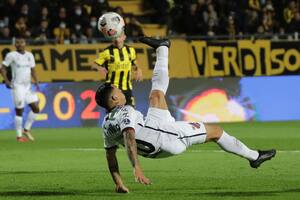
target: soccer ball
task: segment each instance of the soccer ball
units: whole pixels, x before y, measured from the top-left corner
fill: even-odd
[[[109,39],[115,39],[119,37],[122,33],[124,30],[125,25],[124,20],[120,15],[114,12],[109,12],[104,14],[99,18],[98,23],[98,30],[103,33],[104,36]]]

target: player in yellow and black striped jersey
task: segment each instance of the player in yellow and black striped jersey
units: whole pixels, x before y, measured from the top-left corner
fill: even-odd
[[[95,60],[92,68],[97,69],[104,74],[106,74],[106,82],[112,84],[123,91],[126,97],[127,105],[135,106],[135,102],[132,93],[132,74],[134,79],[139,81],[142,80],[142,73],[139,67],[138,69],[136,58],[137,58],[135,48],[131,47],[124,44],[125,43],[126,35],[123,33],[120,37],[113,41],[112,45],[108,47],[101,52],[99,54],[98,58]]]

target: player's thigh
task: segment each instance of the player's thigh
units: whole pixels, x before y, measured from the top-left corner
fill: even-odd
[[[173,135],[167,135],[163,133],[161,133],[165,135],[162,135],[161,137],[162,142],[161,147],[160,147],[162,151],[167,153],[169,154],[168,156],[181,154],[182,153],[187,150],[187,146]],[[167,154],[163,155],[166,156],[166,155]]]
[[[13,90],[12,91],[13,100],[14,102],[15,108],[19,109],[23,109],[25,105],[25,100],[26,92],[24,87],[22,86],[14,86]]]
[[[177,135],[177,138],[188,147],[195,144],[201,144],[205,142],[207,137],[207,131],[205,125],[201,122],[194,122],[180,121],[176,121],[174,122],[173,122],[162,124],[160,128],[166,132],[171,133],[169,134]]]
[[[152,90],[150,93],[149,97],[149,101],[150,107],[152,107],[162,109],[168,110],[167,101],[166,103],[165,95],[162,91],[158,90]]]
[[[38,112],[38,97],[36,93],[37,92],[35,92],[30,89],[28,90],[27,91],[25,95],[25,100],[26,104],[30,105],[30,106],[33,110],[34,111]]]
[[[157,129],[163,124],[171,122],[175,122],[174,116],[173,118],[171,114],[168,110],[152,107],[151,106],[148,110],[145,120],[145,125],[152,128]]]

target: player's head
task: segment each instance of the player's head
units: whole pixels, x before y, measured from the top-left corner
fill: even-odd
[[[113,108],[117,106],[121,106],[126,104],[126,100],[125,96],[121,90],[117,88],[113,85],[109,83],[105,83],[101,85],[100,85],[97,90],[96,92],[95,99],[97,104],[102,107],[109,111],[113,109]]]
[[[15,46],[18,52],[19,51],[24,51],[25,49],[26,43],[25,38],[21,37],[17,37],[15,40]]]

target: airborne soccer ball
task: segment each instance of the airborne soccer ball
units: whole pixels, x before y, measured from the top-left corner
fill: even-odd
[[[99,31],[101,31],[106,38],[111,39],[115,39],[119,37],[122,33],[124,30],[125,23],[124,22],[123,18],[118,14],[114,12],[109,12],[104,14],[99,18],[98,23],[98,27]]]

